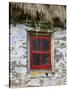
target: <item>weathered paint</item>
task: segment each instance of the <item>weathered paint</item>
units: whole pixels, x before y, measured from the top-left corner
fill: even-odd
[[[29,41],[27,37],[27,30],[31,30],[31,28],[21,24],[19,26],[19,24],[15,26],[11,25],[10,28],[10,53],[11,51],[10,56],[11,61],[10,59],[11,66],[10,69],[11,67],[11,87],[20,87],[35,86],[44,86],[59,85],[66,84],[66,34],[65,30],[61,31],[61,28],[59,28],[58,32],[56,27],[55,29],[56,31],[54,32],[52,40],[53,40],[53,41],[52,45],[54,42],[54,50],[52,49],[53,50],[52,53],[54,52],[53,59],[55,61],[54,70],[56,72],[52,73],[49,73],[49,75],[47,78],[44,73],[43,75],[44,70],[39,72],[35,71],[34,72],[30,72],[29,66],[30,62],[29,63],[30,59],[29,61],[30,55],[29,57],[28,51],[31,49],[29,48],[28,47],[27,41]],[[31,76],[35,76],[34,78]],[[37,79],[36,77],[37,75]]]

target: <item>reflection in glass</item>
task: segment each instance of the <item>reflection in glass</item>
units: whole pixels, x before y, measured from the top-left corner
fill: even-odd
[[[42,60],[42,65],[47,65],[49,62],[49,54],[42,54],[41,58],[42,56],[41,60],[42,58],[41,62]]]

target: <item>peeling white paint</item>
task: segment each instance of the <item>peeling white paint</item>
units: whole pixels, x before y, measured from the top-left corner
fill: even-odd
[[[19,24],[21,25],[17,25],[15,26],[11,25],[10,30],[11,31],[10,34],[11,32],[10,37],[10,47],[11,55],[10,53],[11,58],[11,62],[16,61],[16,64],[19,65],[26,65],[25,67],[21,66],[14,66],[14,70],[12,71],[10,72],[12,72],[11,77],[12,77],[15,72],[15,74],[18,73],[22,75],[18,78],[22,78],[23,81],[24,79],[24,84],[22,84],[23,88],[25,85],[26,87],[29,86],[38,86],[42,85],[40,83],[40,77],[34,79],[30,78],[32,76],[29,74],[27,74],[27,59],[28,61],[27,53],[26,53],[28,49],[27,48],[27,43],[26,45],[27,41],[27,29],[30,30],[31,28],[24,25]],[[64,31],[60,32],[62,31],[57,31],[59,32],[55,32],[54,35],[54,45],[55,49],[54,47],[55,51],[54,53],[55,57],[54,55],[55,59],[55,74],[50,74],[50,75],[49,77],[41,78],[41,79],[43,82],[42,86],[46,86],[57,85],[61,85],[66,83],[66,40],[61,39],[64,37],[66,37],[66,32]],[[19,81],[20,80],[16,81],[14,81],[18,83]],[[42,77],[45,75],[40,76]],[[27,79],[26,77],[27,75]]]

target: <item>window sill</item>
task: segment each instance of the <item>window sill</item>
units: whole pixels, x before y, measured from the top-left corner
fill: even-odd
[[[44,77],[42,78],[46,77],[50,77],[56,72],[54,72],[51,70],[31,70],[30,74],[32,78],[33,77],[41,77],[39,78]]]

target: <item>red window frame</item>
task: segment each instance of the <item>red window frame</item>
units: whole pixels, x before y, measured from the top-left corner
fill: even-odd
[[[51,36],[31,36],[30,41],[30,69],[49,69],[50,71],[51,67]],[[32,42],[32,40],[36,39],[34,40],[38,39],[43,40],[44,39],[49,41],[50,48],[49,49],[49,50],[42,52],[44,51],[33,51]],[[40,54],[40,56],[43,54],[49,54],[49,63],[46,65],[32,65],[33,59],[32,61],[33,54]],[[41,61],[41,56],[40,59]]]

